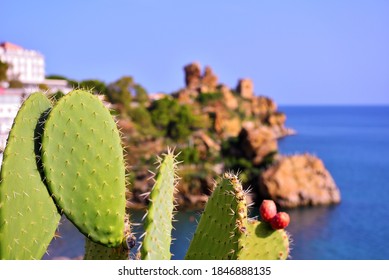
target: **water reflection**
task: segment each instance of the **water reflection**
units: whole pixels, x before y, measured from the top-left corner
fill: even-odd
[[[331,239],[334,232],[330,231],[334,211],[336,211],[336,206],[327,207],[323,206],[321,207],[292,209],[287,211],[291,218],[291,222],[287,230],[291,235],[292,242],[291,259],[317,259],[323,258],[323,250],[326,250],[323,244],[327,240]],[[327,245],[327,249],[329,249]]]
[[[293,259],[303,259],[332,258],[336,252],[337,248],[331,248],[327,243],[334,238],[334,231],[331,230],[333,221],[332,217],[337,210],[337,206],[331,207],[323,207],[292,209],[287,211],[291,217],[291,223],[288,228],[293,240],[292,250],[291,254]],[[53,240],[49,247],[49,255],[45,255],[43,259],[81,258],[84,253],[84,237],[67,219],[63,218],[59,230],[61,237]],[[173,254],[172,259],[184,259],[186,252],[197,226],[197,223],[200,217],[200,212],[188,212],[178,212],[175,217],[176,220],[172,234],[174,240],[171,249]],[[142,218],[145,212],[141,211],[133,211],[131,217],[132,223],[140,223],[133,229],[139,243],[139,238],[143,233]],[[255,216],[259,214],[256,209],[252,209],[250,216]],[[134,254],[140,243],[131,252]]]
[[[173,242],[171,246],[172,258],[174,260],[180,260],[184,259],[186,252],[197,226],[198,221],[200,217],[200,212],[185,211],[183,212],[178,212],[175,216],[175,220],[178,220],[173,225],[174,229],[172,233]],[[132,219],[135,223],[139,223],[142,225],[134,227],[134,231],[138,240],[140,235],[144,232],[143,229],[141,220],[145,212],[137,211],[132,213]]]
[[[53,239],[48,249],[48,253],[42,258],[46,260],[53,259],[77,259],[82,258],[84,251],[85,241],[84,237],[73,224],[63,217],[59,229],[60,238]],[[197,225],[197,221],[199,217],[199,213],[195,212],[180,212],[176,214],[175,219],[178,221],[174,223],[174,229],[172,233],[173,243],[171,247],[171,250],[173,254],[172,259],[183,259]],[[139,225],[134,227],[133,229],[138,242],[140,241],[139,237],[143,234],[142,219],[144,215],[144,211],[132,211],[131,217],[131,221],[136,224],[139,223]],[[139,242],[132,251],[133,255],[138,247],[139,248]]]
[[[61,219],[58,234],[60,237],[53,239],[49,246],[47,252],[49,253],[44,255],[43,259],[47,260],[52,259],[78,259],[83,257],[84,253],[84,249],[85,241],[84,237],[73,224],[69,221],[63,216]]]

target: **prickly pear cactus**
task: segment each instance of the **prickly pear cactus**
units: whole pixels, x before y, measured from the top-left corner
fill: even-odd
[[[36,93],[29,96],[20,109],[16,117],[8,138],[1,171],[0,196],[0,259],[41,259],[55,233],[60,217],[56,207],[46,187],[42,181],[38,168],[35,150],[39,149],[39,128],[38,121],[45,112],[51,108],[51,103],[43,93]]]
[[[145,260],[169,260],[171,257],[170,247],[172,239],[171,236],[174,205],[174,198],[176,175],[175,176],[176,166],[175,158],[172,152],[168,152],[164,157],[163,162],[161,158],[158,174],[156,176],[156,180],[150,195],[150,202],[144,224],[145,234],[141,249],[141,258]]]
[[[63,212],[83,234],[93,241],[111,247],[119,246],[123,240],[123,223],[125,212],[125,170],[120,136],[115,123],[109,112],[97,97],[88,92],[80,90],[75,90],[60,99],[51,112],[46,122],[42,142],[42,159],[44,172],[47,180],[47,185],[56,203]]]
[[[131,227],[128,215],[126,215],[124,223],[124,236],[126,237],[120,245],[116,247],[111,248],[94,242],[87,238],[85,244],[85,251],[84,260],[125,260],[129,259],[129,251],[135,244],[135,239],[131,233]]]
[[[282,230],[274,230],[266,223],[247,219],[247,207],[245,194],[239,181],[235,174],[226,173],[219,181],[207,203],[185,258],[188,259],[214,259],[218,260],[239,259],[283,259],[287,258],[289,251],[289,240],[287,234]]]

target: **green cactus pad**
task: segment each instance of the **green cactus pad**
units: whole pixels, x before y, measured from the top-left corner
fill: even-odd
[[[289,237],[287,233],[283,230],[274,230],[270,227],[269,223],[249,220],[245,227],[247,231],[243,238],[240,241],[240,246],[243,248],[239,252],[237,259],[248,260],[269,260],[286,259],[289,254]]]
[[[119,246],[115,247],[108,247],[94,242],[87,238],[86,237],[85,246],[85,251],[84,260],[125,260],[129,259],[129,253],[127,248],[125,244],[120,244]]]
[[[238,229],[237,222],[239,215],[245,218],[246,212],[238,213],[238,209],[246,209],[238,206],[246,202],[241,198],[238,200],[236,196],[236,189],[241,187],[238,181],[232,181],[229,176],[225,176],[219,179],[213,192],[209,198],[204,211],[201,217],[197,228],[186,255],[185,259],[202,259],[211,260],[209,259],[221,260],[236,259],[236,255],[238,250],[238,240],[243,233]]]
[[[42,157],[43,167],[47,180],[47,185],[57,204],[70,221],[85,235],[93,241],[111,247],[117,247],[123,240],[123,223],[125,211],[125,170],[120,136],[115,123],[109,112],[97,97],[88,92],[80,90],[75,90],[60,99],[51,112],[46,122],[42,143]]]
[[[127,238],[132,238],[131,227],[128,216],[125,217],[124,235],[126,238],[119,246],[115,247],[108,247],[94,242],[86,237],[85,247],[85,251],[84,260],[125,260],[129,259],[129,248],[127,242]]]
[[[42,114],[51,108],[51,103],[43,93],[36,93],[29,96],[20,109],[14,121],[5,150],[1,173],[0,194],[0,259],[41,259],[55,233],[60,217],[56,207],[46,187],[42,181],[38,169],[36,155],[34,150],[38,145],[37,124]]]
[[[288,256],[289,248],[289,242],[287,234],[282,230],[275,231],[267,224],[256,221],[248,220],[247,215],[247,207],[245,193],[243,192],[241,184],[236,176],[227,172],[217,183],[215,188],[207,203],[185,258],[188,259],[218,260],[241,259],[284,259]]]
[[[141,249],[141,258],[145,260],[169,260],[171,256],[170,248],[172,239],[171,236],[174,205],[175,175],[176,164],[173,154],[170,152],[165,155],[163,162],[160,165],[159,171],[156,177],[156,181],[150,194],[150,202],[144,224],[145,234]]]

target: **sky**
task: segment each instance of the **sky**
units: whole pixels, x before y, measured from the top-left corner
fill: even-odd
[[[283,0],[221,0],[171,1],[157,0],[86,0],[80,1],[2,0],[0,4],[0,41],[7,41],[41,52],[46,58],[46,74],[59,74],[74,79],[99,79],[109,83],[125,75],[130,75],[150,92],[172,92],[184,87],[183,66],[194,61],[211,66],[220,82],[234,88],[240,78],[252,78],[256,95],[268,95],[281,105],[349,105],[389,104],[389,1],[385,0]]]

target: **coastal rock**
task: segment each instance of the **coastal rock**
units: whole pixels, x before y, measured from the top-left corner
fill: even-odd
[[[272,199],[282,207],[294,207],[312,205],[324,205],[328,204],[339,203],[341,199],[340,192],[331,176],[320,159],[312,155],[306,154],[301,155],[287,156],[283,157],[272,166],[262,173],[260,180],[260,193],[263,197]]]
[[[265,96],[257,96],[259,97],[252,98],[251,104],[252,108],[251,109],[253,114],[257,116],[263,116],[263,117],[273,113],[277,111],[277,106],[275,102],[270,98]]]
[[[244,79],[240,79],[238,82],[237,88],[237,92],[244,98],[251,99],[254,95],[254,85],[251,79],[246,78]]]
[[[257,127],[251,122],[246,122],[243,126],[242,130],[239,134],[239,141],[241,150],[246,158],[249,159],[256,165],[260,164],[266,156],[274,152],[278,149],[277,141],[271,128],[264,126]]]
[[[286,115],[283,113],[279,112],[276,112],[269,114],[266,121],[270,126],[283,126],[285,124],[286,120]]]
[[[220,151],[220,144],[219,144],[215,141],[203,131],[200,130],[200,131],[195,132],[193,135],[194,141],[199,143],[199,147],[200,145],[205,147],[206,151],[211,150]]]
[[[242,116],[244,116],[245,119],[251,119],[252,116],[253,118],[252,105],[251,100],[241,100],[239,104],[239,108],[238,109],[240,112]],[[258,120],[260,120],[259,118]]]
[[[199,88],[200,87],[201,77],[201,68],[199,64],[195,62],[187,65],[184,67],[185,77],[185,83],[187,88],[191,90],[195,90]]]
[[[186,89],[181,89],[176,95],[176,97],[179,103],[182,104],[189,104],[193,103],[193,95],[191,91]]]
[[[280,112],[273,112],[267,116],[265,120],[265,124],[269,125],[273,131],[276,138],[279,138],[287,136],[296,134],[296,132],[292,129],[285,126],[286,119],[286,115],[284,113]]]
[[[241,130],[241,120],[237,117],[230,117],[228,113],[229,112],[227,112],[223,110],[216,110],[215,113],[214,128],[215,130],[222,138],[235,137],[238,135]]]
[[[228,86],[224,85],[220,85],[218,89],[222,94],[223,96],[223,100],[227,108],[233,110],[237,109],[239,104],[238,105],[238,101],[232,93]]]
[[[207,66],[206,65],[204,72],[204,73],[201,79],[201,92],[205,93],[214,92],[216,91],[216,89],[218,82],[218,78],[213,72],[211,67]]]

